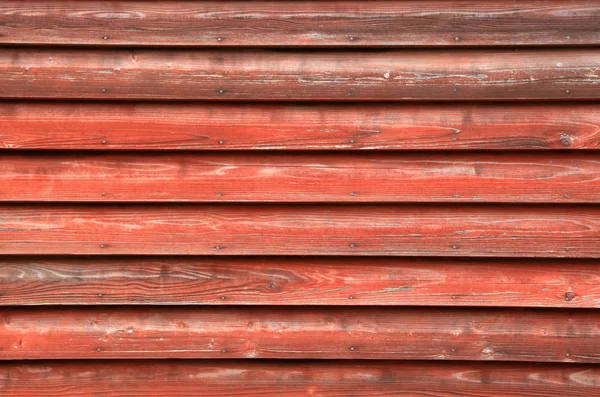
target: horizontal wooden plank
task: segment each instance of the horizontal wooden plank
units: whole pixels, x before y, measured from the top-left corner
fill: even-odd
[[[414,51],[247,51],[241,50],[185,51],[47,49],[2,48],[0,52],[0,98],[55,99],[83,99],[269,101],[388,101],[423,100],[447,101],[468,100],[587,100],[600,99],[600,49],[561,50],[526,50],[518,51],[500,50]]]
[[[154,304],[201,305],[350,305],[489,306],[600,308],[600,267],[597,260],[478,260],[403,258],[253,258],[223,257],[205,258],[78,258],[29,258],[13,257],[0,259],[0,305],[131,305]]]
[[[155,154],[151,155],[119,154],[0,155],[0,201],[139,202],[438,202],[555,202],[600,203],[600,158],[595,154],[523,154],[471,154],[467,155],[427,154],[289,154]]]
[[[0,308],[0,359],[175,358],[382,359],[446,360],[487,360],[600,363],[600,313],[594,311],[425,308],[339,307],[224,307],[204,306],[192,308],[179,307],[109,308]]]
[[[66,45],[201,46],[449,46],[595,45],[600,44],[600,6],[593,0],[548,1],[534,0],[520,1],[516,4],[509,0],[448,2],[435,0],[423,1],[276,1],[193,1],[154,2],[150,1],[38,1],[3,1],[0,7],[0,44]]]
[[[198,396],[215,397],[266,395],[292,397],[321,396],[325,397],[354,396],[396,396],[407,397],[468,395],[474,397],[562,397],[566,395],[581,397],[596,397],[600,383],[600,370],[597,366],[577,364],[471,363],[410,362],[286,361],[273,362],[261,361],[208,360],[109,361],[63,361],[15,363],[0,361],[0,391],[4,397],[63,397],[76,395],[83,397],[108,396],[112,397],[167,396],[194,397]]]
[[[0,148],[10,149],[161,150],[270,150],[274,149],[311,150],[351,150],[358,149],[413,150],[435,149],[446,150],[479,149],[487,150],[558,149],[600,149],[600,106],[595,103],[523,104],[493,104],[395,105],[386,104],[302,105],[279,105],[193,104],[185,103],[169,104],[139,103],[135,104],[73,103],[0,102]]]
[[[556,257],[600,257],[600,206],[509,206],[487,205],[474,206],[436,205],[329,205],[194,205],[82,206],[66,205],[5,205],[0,207],[0,254],[72,254],[269,255],[365,255]]]

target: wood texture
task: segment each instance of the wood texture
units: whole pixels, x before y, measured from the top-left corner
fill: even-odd
[[[0,208],[0,254],[77,254],[264,255],[362,255],[551,257],[600,257],[600,208],[592,206],[498,206],[372,205],[352,206],[296,205],[292,206],[278,205],[259,206],[247,205],[143,206],[5,205]]]
[[[548,1],[532,0],[515,2],[506,0],[449,2],[433,0],[425,1],[272,1],[239,2],[233,1],[171,1],[167,2],[135,1],[56,1],[3,1],[0,7],[0,44],[58,45],[199,46],[354,46],[452,46],[595,45],[600,44],[600,6],[593,0]]]
[[[484,360],[600,363],[600,313],[592,311],[507,310],[434,308],[320,307],[223,307],[206,306],[193,308],[170,307],[166,308],[0,308],[0,359],[179,358],[365,359],[464,360]]]
[[[536,307],[600,308],[600,267],[597,260],[485,260],[381,258],[220,258],[168,258],[164,257],[103,259],[83,258],[25,258],[13,257],[0,260],[0,305],[166,305],[380,305]]]
[[[543,154],[480,154],[458,155],[436,154],[281,154],[176,154],[158,154],[141,156],[137,154],[61,154],[47,155],[0,155],[0,201],[61,202],[332,202],[519,202],[523,203],[552,202],[600,203],[600,158],[595,154]]]
[[[549,100],[600,100],[600,49],[534,50],[381,51],[352,52],[348,51],[181,51],[50,49],[20,49],[2,48],[0,52],[0,98],[45,99],[84,99],[261,101],[380,101]]]
[[[302,397],[311,396],[336,397],[349,395],[360,397],[382,396],[421,397],[426,396],[451,397],[468,395],[474,397],[562,397],[566,395],[577,397],[596,397],[600,381],[599,366],[587,365],[497,363],[473,363],[373,362],[321,361],[316,362],[217,361],[166,360],[159,362],[137,361],[67,361],[15,363],[0,363],[0,391],[4,397],[63,397],[76,395],[83,397],[106,397],[191,396],[220,397],[265,395],[287,397]]]
[[[167,104],[139,103],[135,104],[73,103],[0,102],[0,148],[10,149],[161,150],[345,150],[366,149],[389,150],[451,150],[594,149],[600,149],[600,106],[595,103],[527,104],[432,104],[416,105],[365,104],[321,105],[191,104],[187,103]]]

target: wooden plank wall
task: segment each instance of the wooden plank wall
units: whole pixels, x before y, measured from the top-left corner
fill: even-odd
[[[532,0],[244,1],[0,0],[0,397],[252,396],[313,397],[422,396],[523,397],[600,397],[600,106],[600,0]]]

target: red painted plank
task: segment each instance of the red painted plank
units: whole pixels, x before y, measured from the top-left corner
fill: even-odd
[[[206,306],[193,308],[169,307],[121,308],[0,308],[0,359],[170,358],[206,358],[339,359],[483,360],[600,363],[600,313],[592,311],[570,311],[487,309],[347,307],[217,307]]]
[[[131,305],[154,304],[201,305],[353,305],[488,306],[600,308],[600,267],[598,261],[570,260],[484,260],[381,258],[240,258],[236,257],[194,258],[103,258],[53,259],[12,257],[0,260],[0,305]]]
[[[600,43],[600,6],[594,0],[544,0],[522,0],[517,3],[508,0],[447,2],[435,0],[421,1],[254,1],[250,2],[224,1],[165,1],[161,2],[139,1],[37,1],[3,1],[0,7],[0,43],[7,44],[59,45],[200,46],[450,46],[596,45]]]
[[[328,101],[385,101],[425,100],[438,101],[479,100],[600,100],[600,76],[595,73],[600,67],[600,49],[500,51],[496,50],[331,52],[315,51],[189,51],[35,49],[18,49],[0,48],[0,98],[176,100]]]
[[[266,395],[284,397],[302,397],[311,396],[336,397],[349,395],[358,397],[385,396],[418,397],[429,396],[448,397],[462,395],[477,397],[561,397],[565,396],[596,397],[600,381],[600,368],[590,365],[487,363],[359,362],[337,361],[302,362],[286,361],[273,362],[259,361],[194,361],[186,360],[138,361],[81,361],[9,363],[0,363],[0,391],[4,397],[63,397],[76,395],[83,397],[146,397],[150,396],[207,397],[221,397]]]
[[[137,154],[115,154],[5,155],[0,157],[0,201],[143,202],[442,202],[555,202],[600,203],[600,158],[594,154],[543,154],[476,154],[463,155],[431,154],[361,154],[352,155],[338,154],[175,154],[157,154],[141,156]]]
[[[494,150],[549,149],[600,149],[600,106],[594,103],[526,104],[476,105],[472,104],[416,105],[363,104],[359,105],[247,105],[221,104],[132,104],[0,102],[0,148],[14,149],[157,150],[169,149],[180,150],[264,150],[281,149],[304,150],[343,150],[366,149],[399,150],[451,150],[474,149]]]
[[[0,208],[0,254],[82,254],[259,255],[358,255],[560,257],[600,257],[600,206],[513,206],[483,205],[474,206],[438,205],[365,205],[358,206],[338,205],[266,205],[201,205],[84,206],[62,205],[5,205]]]

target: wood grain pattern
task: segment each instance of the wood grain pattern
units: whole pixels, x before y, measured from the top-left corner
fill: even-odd
[[[101,254],[238,255],[357,255],[559,257],[600,257],[600,208],[592,206],[518,206],[364,205],[358,206],[292,205],[209,205],[141,206],[8,205],[0,206],[0,254]]]
[[[0,308],[0,360],[28,359],[151,358],[193,358],[360,359],[465,360],[481,360],[600,363],[600,314],[596,311],[569,311],[489,309],[345,307],[223,307],[205,306],[192,308],[173,307],[133,308]]]
[[[534,364],[481,362],[477,363],[374,362],[322,361],[295,362],[291,361],[201,361],[183,360],[137,361],[71,361],[0,363],[0,391],[4,397],[63,397],[76,395],[83,397],[134,397],[163,396],[194,397],[198,396],[219,397],[266,395],[285,397],[304,397],[312,395],[326,397],[353,396],[362,397],[381,396],[422,397],[426,396],[447,397],[466,395],[473,397],[562,397],[566,395],[580,397],[596,397],[600,381],[600,369],[595,365]]]
[[[0,98],[45,99],[202,100],[231,101],[243,100],[262,101],[370,101],[559,100],[600,100],[600,49],[534,50],[378,51],[353,52],[347,51],[182,51],[51,49],[18,49],[0,48]]]
[[[0,201],[61,202],[370,202],[513,202],[517,203],[554,202],[600,203],[600,158],[594,154],[544,154],[480,154],[458,155],[436,154],[285,154],[157,154],[141,156],[137,154],[61,154],[0,155]]]
[[[166,305],[380,305],[538,307],[600,308],[600,267],[597,260],[478,260],[403,258],[254,258],[250,257],[180,258],[157,257],[147,258],[77,258],[13,258],[0,259],[0,305]]]
[[[398,105],[382,104],[307,105],[197,104],[184,103],[168,104],[141,103],[133,104],[78,103],[0,102],[0,148],[11,149],[160,150],[354,150],[358,149],[397,150],[512,150],[533,149],[538,150],[587,149],[598,150],[600,146],[600,106],[594,103],[526,104],[423,104]]]
[[[588,0],[552,1],[531,0],[515,2],[506,0],[449,2],[433,0],[425,1],[273,1],[240,2],[232,1],[171,1],[167,2],[135,1],[38,1],[3,1],[0,7],[0,44],[58,45],[201,46],[408,46],[451,46],[596,45],[600,43],[600,7],[596,1]]]

